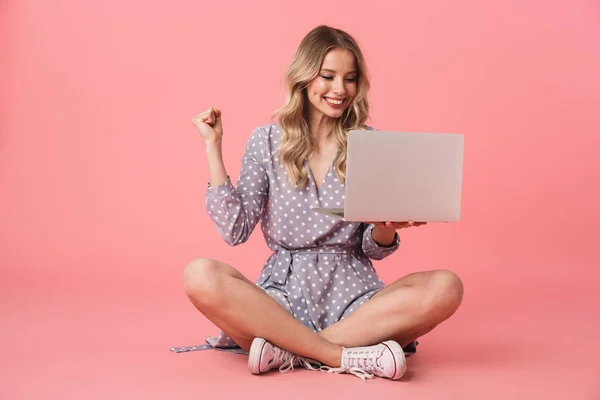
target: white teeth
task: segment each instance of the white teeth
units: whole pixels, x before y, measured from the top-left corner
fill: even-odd
[[[335,100],[327,98],[325,98],[326,101],[330,103],[335,105],[339,105],[343,103],[344,100]]]

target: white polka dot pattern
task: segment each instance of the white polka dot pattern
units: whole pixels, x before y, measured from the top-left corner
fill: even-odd
[[[222,185],[207,188],[206,208],[219,233],[228,244],[237,245],[245,242],[259,221],[267,244],[273,253],[266,262],[256,283],[298,320],[315,331],[319,331],[349,315],[384,286],[369,259],[381,260],[397,250],[400,241],[397,234],[391,246],[379,246],[372,238],[373,225],[346,222],[311,211],[312,207],[344,207],[344,186],[330,167],[321,185],[317,186],[305,160],[304,166],[309,174],[309,183],[298,189],[289,184],[285,168],[280,164],[279,155],[282,134],[278,123],[257,128],[252,134],[246,147],[236,188],[229,179]],[[236,346],[229,336],[222,332],[220,336],[206,338],[211,345],[224,348]]]

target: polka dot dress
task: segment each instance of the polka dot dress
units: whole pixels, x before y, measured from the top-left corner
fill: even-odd
[[[310,209],[318,207],[344,207],[344,185],[330,167],[321,185],[317,186],[306,160],[304,164],[310,179],[304,187],[296,188],[289,184],[287,174],[279,159],[282,131],[278,124],[259,127],[252,133],[243,156],[241,172],[235,188],[229,179],[224,184],[207,189],[206,208],[219,233],[228,244],[237,245],[245,242],[260,220],[262,232],[273,254],[268,258],[256,283],[300,322],[317,332],[348,316],[384,286],[372,265],[371,259],[380,260],[397,250],[400,242],[397,233],[391,246],[379,246],[372,238],[371,232],[374,226],[361,223],[347,222],[317,213]],[[209,345],[218,348],[238,347],[226,333],[222,332],[218,336],[206,338]]]

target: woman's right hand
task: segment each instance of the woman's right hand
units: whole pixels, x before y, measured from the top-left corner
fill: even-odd
[[[223,131],[221,117],[221,111],[215,108],[211,108],[193,117],[192,122],[198,130],[207,143],[220,143],[223,135]]]

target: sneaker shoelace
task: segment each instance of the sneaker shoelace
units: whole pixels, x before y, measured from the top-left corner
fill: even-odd
[[[290,366],[293,368],[293,365],[290,365],[293,361],[293,354],[276,346],[273,346],[273,353],[274,351],[272,363],[275,366],[279,366],[281,372],[282,369],[288,370]]]
[[[273,363],[276,365],[280,365],[279,370],[280,372],[284,373],[294,369],[294,367],[299,366],[303,367],[306,369],[316,371],[320,369],[315,367],[314,368],[313,364],[320,364],[312,359],[310,362],[308,358],[302,357],[280,348],[276,346],[274,348],[274,359]]]
[[[386,376],[389,376],[378,366],[377,361],[380,354],[380,350],[376,348],[364,349],[354,350],[348,349],[346,350],[342,360],[342,366],[337,368],[326,366],[320,367],[321,371],[332,373],[349,373],[354,375],[365,381],[374,378],[374,372],[378,372]]]

